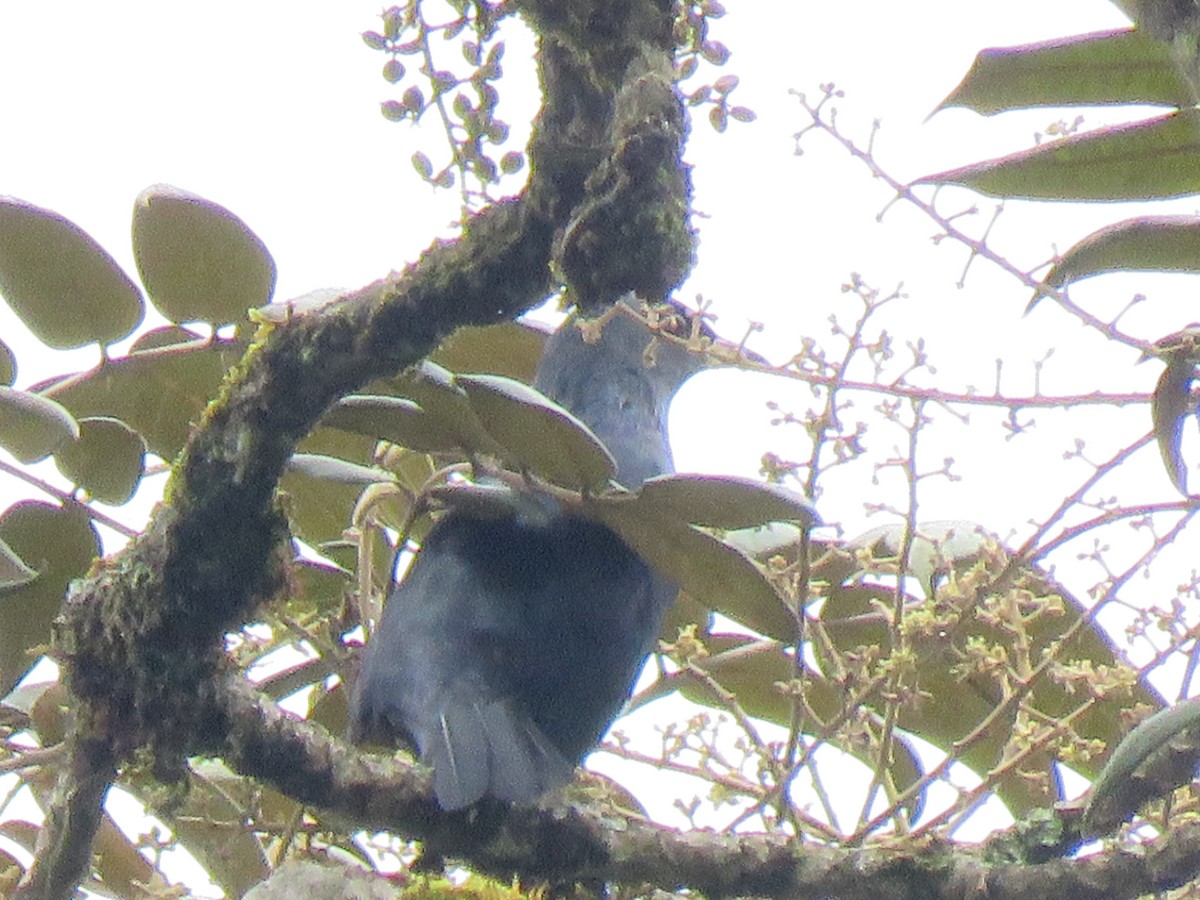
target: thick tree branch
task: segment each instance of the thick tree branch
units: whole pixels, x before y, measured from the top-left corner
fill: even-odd
[[[515,872],[528,881],[593,881],[655,885],[671,889],[683,884],[708,896],[752,896],[790,898],[836,897],[840,900],[1008,900],[1120,900],[1181,886],[1200,871],[1200,825],[1182,828],[1145,850],[1113,849],[1083,860],[1055,859],[1039,864],[985,862],[989,845],[969,847],[939,840],[896,842],[893,846],[846,849],[820,844],[803,844],[778,835],[728,835],[694,831],[684,833],[638,820],[618,820],[617,814],[561,804],[532,809],[506,809],[498,806],[449,815],[439,812],[427,773],[403,760],[363,753],[330,738],[319,726],[289,717],[237,676],[228,678],[213,717],[227,720],[230,741],[224,759],[244,774],[259,778],[302,802],[320,808],[324,819],[393,830],[420,840],[438,854],[469,859],[472,866],[505,877]]]
[[[164,501],[146,532],[72,591],[56,634],[56,650],[86,727],[72,734],[72,766],[64,774],[37,859],[21,888],[20,897],[65,897],[85,875],[100,802],[118,764],[135,749],[149,747],[164,778],[180,770],[186,755],[221,751],[228,724],[216,713],[221,636],[282,587],[288,532],[274,502],[275,485],[292,450],[338,397],[420,360],[457,326],[510,319],[539,301],[554,287],[551,270],[556,242],[585,209],[592,174],[602,170],[622,186],[640,181],[646,161],[629,148],[668,145],[673,166],[678,169],[683,137],[681,106],[671,87],[670,3],[640,0],[619,16],[605,4],[528,4],[530,16],[543,19],[540,71],[545,101],[531,144],[531,180],[522,197],[498,204],[472,219],[459,240],[432,246],[415,266],[348,296],[330,309],[277,326],[233,371],[178,461]],[[615,294],[643,284],[645,260],[607,276],[603,285]],[[682,217],[648,219],[646,224],[686,230],[686,202],[673,207]],[[678,261],[658,280],[665,291],[684,271]],[[639,239],[651,245],[663,236],[646,232]]]

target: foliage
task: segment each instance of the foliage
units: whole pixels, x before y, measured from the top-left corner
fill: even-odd
[[[384,80],[402,90],[400,98],[383,101],[380,113],[390,121],[419,125],[427,114],[435,113],[448,142],[448,159],[436,164],[425,151],[415,151],[410,160],[419,177],[435,188],[460,187],[464,215],[496,200],[495,189],[526,166],[525,152],[509,148],[497,158],[491,150],[511,146],[509,123],[497,115],[501,96],[496,86],[503,75],[502,62],[506,46],[498,27],[506,15],[500,4],[452,2],[430,14],[429,5],[410,0],[403,6],[391,6],[381,14],[382,30],[362,33],[365,45],[388,56],[381,73]],[[678,4],[675,14],[676,74],[681,83],[698,75],[703,64],[723,67],[731,55],[727,47],[708,36],[710,21],[723,17],[725,8],[715,0]],[[756,113],[747,107],[729,103],[740,79],[729,73],[712,82],[689,86],[684,96],[689,107],[709,108],[708,121],[717,131],[725,131],[729,120],[753,122]]]
[[[660,726],[652,745],[616,730],[604,749],[613,756],[690,777],[675,804],[695,824],[767,832],[800,846],[857,846],[889,837],[949,836],[992,797],[1025,822],[990,846],[991,858],[1039,864],[1072,853],[1087,835],[1134,842],[1123,822],[1188,779],[1199,757],[1191,703],[1158,713],[1122,743],[1134,720],[1165,706],[1147,675],[1195,645],[1184,599],[1200,597],[1195,571],[1168,608],[1141,608],[1126,637],[1100,624],[1162,552],[1195,532],[1182,441],[1200,355],[1194,326],[1156,339],[1136,339],[1071,302],[1070,283],[1118,269],[1195,271],[1200,225],[1193,217],[1137,217],[1103,228],[1065,252],[1040,279],[1009,262],[919,194],[921,184],[957,184],[1007,197],[1115,199],[1194,193],[1194,167],[1171,162],[1195,150],[1195,73],[1174,44],[1136,30],[985,52],[946,103],[989,113],[1038,105],[1153,102],[1180,106],[1168,116],[1072,136],[1011,156],[900,184],[835,126],[832,85],[813,104],[801,97],[809,131],[836,139],[958,246],[1003,266],[1036,301],[1049,296],[1091,328],[1166,363],[1147,416],[1178,497],[1123,502],[1106,494],[1106,480],[1151,438],[1134,440],[1092,469],[1020,546],[1008,546],[982,522],[925,520],[917,489],[926,479],[952,476],[950,460],[930,473],[918,464],[934,407],[1002,409],[1017,437],[1021,410],[1130,402],[1124,397],[960,393],[923,377],[935,372],[918,339],[901,355],[898,340],[875,325],[881,310],[905,297],[877,292],[856,276],[845,287],[854,315],[837,314],[829,340],[808,339],[786,365],[723,355],[651,305],[642,310],[661,341],[689,343],[717,364],[738,365],[811,386],[814,406],[801,414],[776,406],[788,453],[764,455],[765,482],[678,475],[655,479],[634,495],[613,483],[609,452],[574,417],[528,387],[544,335],[514,322],[459,330],[423,363],[343,397],[297,447],[280,484],[279,503],[304,551],[285,563],[284,589],[256,617],[226,635],[225,656],[264,694],[338,734],[344,729],[350,663],[391,582],[393,555],[414,549],[437,512],[455,506],[501,513],[526,501],[529,482],[607,524],[683,588],[662,634],[655,675],[631,700],[631,711],[669,695],[686,699],[691,718]],[[296,322],[329,313],[323,299],[272,305],[275,265],[260,238],[230,210],[161,184],[137,198],[132,231],[140,286],[84,231],[61,214],[16,201],[0,201],[0,293],[46,348],[98,343],[106,351],[97,367],[24,388],[0,387],[0,443],[19,463],[2,471],[53,500],[18,503],[0,515],[0,766],[0,835],[31,853],[39,828],[3,812],[25,788],[45,808],[65,760],[71,701],[58,683],[18,684],[33,657],[50,644],[67,583],[99,571],[97,525],[133,537],[96,504],[126,504],[149,475],[176,460],[248,357]],[[372,835],[205,757],[192,759],[173,783],[149,752],[123,766],[118,782],[162,822],[130,841],[105,812],[88,888],[117,896],[144,896],[162,887],[156,865],[171,846],[186,846],[227,894],[239,896],[289,858],[311,854],[409,869],[417,858],[436,869],[438,852],[385,832]],[[425,4],[385,9],[381,29],[363,35],[403,97],[383,103],[386,118],[418,124],[433,109],[450,148],[444,164],[417,153],[412,164],[425,182],[462,188],[464,222],[494,203],[493,189],[526,164],[497,113],[506,4],[449,3],[453,16],[432,25]],[[891,523],[851,537],[819,526],[801,494],[819,498],[840,466],[868,470],[867,434],[898,432],[895,456],[874,468],[898,471],[908,492],[900,504],[879,503]],[[693,78],[700,61],[722,66],[730,52],[707,33],[722,7],[708,0],[675,10],[676,77]],[[601,809],[618,833],[635,820],[639,799],[614,782],[591,778],[573,788],[568,801]],[[680,92],[719,131],[754,114],[729,102],[736,75]],[[1105,576],[1085,590],[1072,589],[1053,573],[1054,553],[1091,542]],[[1100,547],[1120,524],[1152,534],[1134,560],[1110,568]],[[1063,766],[1098,783],[1091,806],[1061,809]],[[169,324],[143,330],[124,356],[108,352],[142,323],[146,298]],[[1180,792],[1154,821],[1165,826],[1195,813],[1195,799]],[[38,480],[24,465],[52,457],[70,490]],[[457,47],[467,69],[440,67],[435,36]],[[465,892],[512,897],[521,892],[476,877]],[[15,352],[0,343],[0,382],[15,384]],[[423,893],[455,893],[439,879],[413,875],[410,887]],[[1136,672],[1126,658],[1134,639],[1156,651]],[[876,401],[871,416],[851,411],[864,395]],[[847,792],[847,771],[866,786]],[[0,861],[21,862],[0,843]]]

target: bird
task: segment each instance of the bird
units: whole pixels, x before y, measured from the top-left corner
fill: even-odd
[[[444,811],[462,810],[488,797],[511,804],[530,805],[570,780],[577,764],[594,747],[619,712],[678,592],[605,525],[568,510],[547,493],[513,503],[507,514],[486,516],[453,508],[432,526],[406,575],[394,589],[366,646],[351,701],[349,738],[357,743],[398,744],[414,750],[432,770],[435,799]],[[532,386],[579,418],[606,445],[616,464],[616,482],[633,491],[651,477],[674,472],[666,416],[673,396],[687,378],[706,365],[705,356],[675,342],[656,340],[644,321],[620,313],[603,317],[598,339],[569,323],[548,338]]]

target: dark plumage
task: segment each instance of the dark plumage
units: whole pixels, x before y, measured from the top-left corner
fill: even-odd
[[[570,779],[574,766],[592,748],[618,712],[676,594],[675,586],[655,574],[604,525],[563,512],[550,498],[541,496],[516,506],[509,517],[481,518],[451,511],[431,529],[412,568],[394,592],[367,647],[352,702],[351,736],[357,740],[397,741],[413,746],[433,769],[437,800],[446,811],[466,807],[485,797],[526,804]],[[672,471],[665,416],[672,396],[687,377],[703,365],[702,357],[663,341],[656,344],[653,365],[645,357],[652,336],[642,324],[620,314],[606,324],[597,343],[586,344],[577,328],[567,325],[549,339],[533,384],[585,422],[615,455],[620,483],[634,489],[649,477]]]

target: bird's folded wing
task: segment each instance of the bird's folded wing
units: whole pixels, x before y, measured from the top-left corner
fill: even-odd
[[[487,795],[509,803],[531,804],[546,792],[570,780],[574,768],[532,722],[509,699],[447,698],[431,732],[418,737],[422,759],[434,769],[434,786],[440,807],[448,811],[465,808]]]

